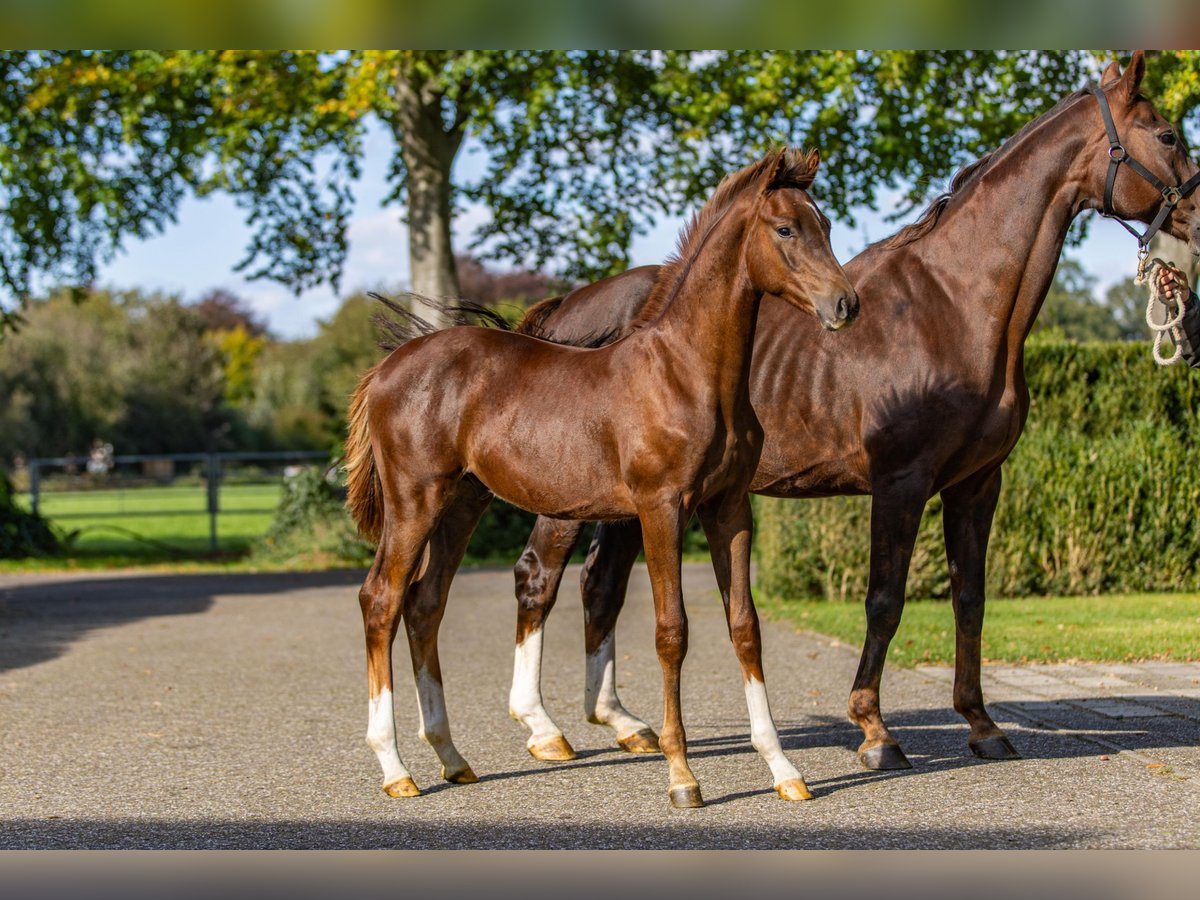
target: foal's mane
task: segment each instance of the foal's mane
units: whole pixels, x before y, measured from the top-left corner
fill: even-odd
[[[882,239],[871,246],[888,250],[899,249],[923,237],[932,231],[938,223],[943,212],[951,200],[958,196],[960,191],[972,184],[1012,149],[1026,133],[1052,116],[1077,99],[1089,93],[1089,88],[1085,87],[1060,100],[1054,107],[1028,122],[996,149],[961,168],[952,178],[949,190],[936,198],[915,222],[903,227],[891,237]]]
[[[742,193],[764,178],[771,178],[768,189],[794,188],[807,189],[813,183],[819,163],[817,150],[806,151],[783,147],[768,152],[762,159],[724,177],[708,201],[692,217],[680,234],[675,252],[662,264],[649,296],[639,312],[630,322],[627,330],[636,329],[656,319],[679,288],[710,232]]]

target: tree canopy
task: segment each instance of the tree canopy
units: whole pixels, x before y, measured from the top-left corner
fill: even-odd
[[[1082,51],[718,51],[701,53],[633,51],[0,51],[0,325],[10,324],[31,295],[57,285],[84,287],[121,244],[165,228],[187,195],[228,191],[244,209],[253,235],[239,268],[252,278],[270,278],[299,290],[340,279],[346,255],[346,228],[363,148],[364,123],[375,116],[395,139],[389,200],[408,217],[414,291],[446,296],[459,290],[449,228],[458,202],[481,201],[492,216],[477,234],[479,253],[573,279],[593,279],[628,267],[630,242],[663,214],[674,214],[704,198],[721,176],[777,141],[818,146],[825,162],[815,192],[829,211],[850,225],[854,206],[877,206],[885,189],[904,192],[903,214],[938,191],[955,167],[988,150],[1097,72],[1099,54]],[[1200,53],[1168,51],[1151,55],[1145,90],[1195,140],[1200,100]],[[485,156],[482,176],[456,176],[454,164],[469,137]]]

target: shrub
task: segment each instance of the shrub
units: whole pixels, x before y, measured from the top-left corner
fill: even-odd
[[[24,510],[17,506],[10,479],[0,471],[0,558],[14,559],[55,553],[59,548],[59,541],[47,521],[39,515]]]
[[[988,553],[988,590],[992,596],[1181,590],[1200,590],[1200,534],[1192,521],[1200,502],[1196,447],[1200,437],[1200,377],[1180,365],[1166,370],[1152,364],[1145,344],[1045,344],[1027,347],[1026,372],[1032,397],[1027,429],[1003,469],[1004,481]],[[776,596],[861,600],[866,592],[870,538],[870,498],[854,497],[796,501],[756,498],[761,587]],[[908,597],[949,597],[949,582],[941,531],[940,499],[934,497],[924,512],[908,581]]]

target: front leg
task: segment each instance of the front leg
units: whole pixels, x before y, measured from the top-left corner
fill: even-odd
[[[911,769],[911,764],[885,725],[880,712],[879,691],[887,650],[900,622],[910,561],[924,506],[928,498],[929,480],[911,476],[905,479],[872,479],[875,488],[872,501],[870,574],[866,604],[867,633],[848,705],[849,719],[863,730],[864,739],[857,752],[861,763],[868,769]]]
[[[977,757],[998,760],[1019,758],[1019,754],[985,709],[981,686],[981,635],[984,615],[986,551],[1001,485],[1001,471],[998,467],[990,472],[966,480],[942,492],[944,533],[950,572],[956,628],[955,680],[953,694],[954,707],[970,725],[969,746]]]
[[[729,634],[740,664],[751,723],[751,743],[762,756],[771,770],[775,789],[782,800],[804,800],[813,799],[801,775],[784,754],[769,707],[762,668],[761,635],[750,587],[750,556],[752,532],[752,513],[748,496],[741,493],[716,500],[699,508],[698,513],[709,542],[714,570],[726,612]]]
[[[680,808],[704,806],[699,786],[686,760],[686,740],[681,711],[680,684],[682,663],[687,651],[688,630],[681,589],[681,544],[684,527],[691,511],[677,503],[638,506],[644,537],[646,561],[654,599],[656,622],[656,649],[663,672],[664,721],[660,736],[660,745],[669,765],[669,795],[673,805]]]

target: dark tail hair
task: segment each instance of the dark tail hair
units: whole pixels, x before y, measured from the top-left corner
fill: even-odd
[[[351,397],[348,416],[348,433],[345,449],[345,467],[347,474],[347,507],[362,536],[377,544],[383,531],[383,507],[382,488],[372,449],[368,416],[367,397],[370,386],[377,372],[377,366],[368,370],[359,381]]]
[[[372,291],[369,296],[383,304],[400,318],[395,319],[378,312],[371,318],[381,333],[379,348],[389,352],[418,337],[430,334],[441,329],[400,303]],[[465,299],[439,300],[408,292],[407,296],[417,303],[435,311],[447,322],[447,327],[466,325],[477,325],[511,331],[512,327],[500,314],[480,304]]]
[[[559,307],[565,298],[565,294],[544,299],[530,306],[514,330],[520,333],[538,337],[542,336],[544,323]]]

